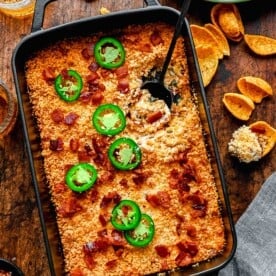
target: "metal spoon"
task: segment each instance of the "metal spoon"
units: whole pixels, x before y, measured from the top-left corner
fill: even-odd
[[[164,62],[162,70],[160,74],[157,78],[154,79],[149,81],[145,81],[142,86],[143,89],[148,89],[150,93],[153,97],[158,98],[165,101],[165,102],[170,109],[173,101],[173,94],[170,90],[165,87],[164,82],[164,78],[174,50],[178,36],[180,35],[185,16],[189,8],[191,0],[184,0],[181,8],[181,12],[178,18],[172,40]]]

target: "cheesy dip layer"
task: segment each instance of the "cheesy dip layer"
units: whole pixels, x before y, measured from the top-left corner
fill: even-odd
[[[97,33],[88,37],[81,37],[60,41],[34,54],[26,64],[26,76],[30,99],[40,134],[45,171],[52,201],[56,209],[57,222],[62,245],[65,263],[65,270],[68,275],[141,275],[165,271],[196,264],[214,257],[223,251],[225,244],[224,228],[219,209],[217,192],[205,146],[201,124],[194,98],[191,92],[183,39],[179,38],[165,77],[165,83],[174,93],[176,99],[170,110],[163,101],[152,97],[147,90],[141,89],[144,80],[152,78],[160,72],[173,32],[173,27],[161,22],[130,26],[108,33]],[[119,230],[111,223],[112,213],[117,205],[124,200],[130,200],[139,206],[141,213],[149,215],[154,224],[154,234],[151,241],[145,246],[134,245],[128,242],[124,230]],[[105,135],[98,132],[92,122],[93,115],[98,107],[107,104],[118,105],[125,117],[125,128],[115,135]],[[135,142],[141,152],[141,160],[136,167],[126,170],[117,167],[110,161],[109,152],[111,144],[119,138],[128,138]],[[94,49],[98,41],[104,37],[112,37],[121,43],[125,52],[124,62],[118,68],[103,68],[96,60]],[[71,189],[66,181],[67,174],[72,167],[83,163],[92,165],[98,173],[95,182],[87,191],[78,192]],[[82,85],[79,97],[72,101],[66,101],[59,96],[55,87],[57,77],[61,76],[70,80],[75,85],[69,76],[68,69],[77,72],[81,78]],[[130,211],[123,207],[121,216],[125,216]],[[105,116],[105,125],[112,124]],[[86,179],[87,175],[83,174],[78,179]],[[115,159],[119,153],[118,148],[115,152]]]

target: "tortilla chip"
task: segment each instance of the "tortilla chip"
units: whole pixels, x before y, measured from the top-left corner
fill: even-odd
[[[220,28],[227,38],[233,41],[238,42],[242,40],[244,35],[244,28],[242,20],[238,9],[236,5],[234,4],[217,4],[212,7],[211,12],[211,22],[219,28]]]
[[[211,81],[213,78],[217,70],[218,66],[218,60],[216,51],[211,47],[209,46],[205,46],[205,47],[201,45],[196,47],[196,51],[200,68],[204,87],[208,86]]]
[[[204,27],[208,29],[213,35],[217,41],[222,52],[224,56],[230,56],[230,49],[229,44],[224,34],[216,25],[209,23],[205,24]]]
[[[252,112],[255,108],[254,102],[248,97],[242,94],[234,93],[225,93],[223,98],[223,102],[225,106],[232,115],[238,119],[245,121],[247,121],[250,117],[252,113]]]
[[[222,59],[223,57],[223,53],[218,42],[212,33],[206,28],[198,25],[192,24],[191,23],[190,27],[192,34],[193,40],[196,48],[197,47],[201,46],[206,47],[210,47],[214,48],[214,54],[215,52],[217,58]]]
[[[266,36],[259,35],[255,35],[245,34],[244,37],[244,39],[249,48],[255,53],[259,55],[264,56],[276,54],[276,39],[271,38]]]
[[[272,150],[276,143],[276,129],[275,129],[266,122],[264,121],[257,121],[249,126],[252,132],[256,133],[257,134],[262,147],[263,148],[262,157],[266,155]]]
[[[265,97],[273,95],[272,86],[264,80],[260,78],[251,76],[241,77],[237,82],[237,86],[240,92],[245,95],[249,97],[256,103],[260,103]]]

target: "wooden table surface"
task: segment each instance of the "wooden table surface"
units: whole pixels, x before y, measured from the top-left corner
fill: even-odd
[[[5,138],[4,147],[0,147],[0,257],[9,259],[16,263],[26,275],[50,275],[39,218],[26,150],[24,144],[21,121],[19,117],[15,127],[9,136]],[[261,187],[264,181],[275,169],[276,149],[256,164],[242,165],[227,155],[227,145],[233,131],[244,123],[234,119],[222,105],[222,97],[224,93],[237,91],[236,82],[239,77],[249,75],[261,77],[267,80],[272,86],[275,94],[276,90],[276,57],[265,57],[261,58],[250,53],[243,41],[239,43],[230,43],[231,49],[231,56],[220,61],[218,71],[212,82],[206,90],[217,139],[229,192],[234,221],[240,217]],[[51,3],[47,6],[44,22],[44,29],[77,19],[99,14],[100,7],[105,7],[111,11],[123,10],[145,6],[142,0],[129,1],[125,0],[110,1],[106,0],[59,0]],[[0,31],[1,35],[0,58],[0,77],[15,94],[11,66],[11,58],[12,52],[17,43],[25,36],[30,33],[32,18],[14,19],[0,14]],[[261,34],[276,38],[276,1],[256,1],[250,2],[238,5],[245,27],[246,33]],[[257,105],[248,123],[263,119],[276,128],[275,109],[276,103],[274,95]],[[199,24],[210,22],[210,9],[213,4],[199,0],[193,0],[188,15],[189,22]],[[179,9],[181,0],[164,0],[159,3]]]

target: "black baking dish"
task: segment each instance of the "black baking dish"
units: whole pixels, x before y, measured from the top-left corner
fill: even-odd
[[[111,13],[107,15],[83,19],[47,29],[42,31],[44,11],[47,4],[54,0],[38,0],[36,6],[31,34],[22,39],[13,52],[12,65],[21,118],[23,124],[23,128],[31,169],[44,238],[49,262],[50,270],[52,275],[64,275],[62,251],[59,242],[59,238],[55,218],[55,212],[53,207],[50,202],[50,197],[46,183],[43,167],[43,160],[41,154],[39,133],[37,129],[35,120],[32,116],[32,108],[28,96],[24,69],[25,63],[32,53],[54,42],[70,37],[85,35],[107,30],[111,28],[119,28],[131,24],[141,24],[151,22],[166,22],[174,26],[179,16],[179,11],[169,7],[160,6],[157,0],[147,0],[147,7],[143,8]],[[236,248],[236,239],[234,227],[222,169],[208,105],[205,95],[188,21],[185,19],[181,34],[185,40],[186,55],[188,60],[190,75],[190,82],[193,90],[198,100],[198,107],[206,139],[207,150],[208,149],[220,200],[223,219],[224,220],[227,242],[225,250],[223,254],[207,262],[202,262],[196,266],[192,266],[181,270],[181,275],[201,275],[219,270],[223,267],[231,260]]]

